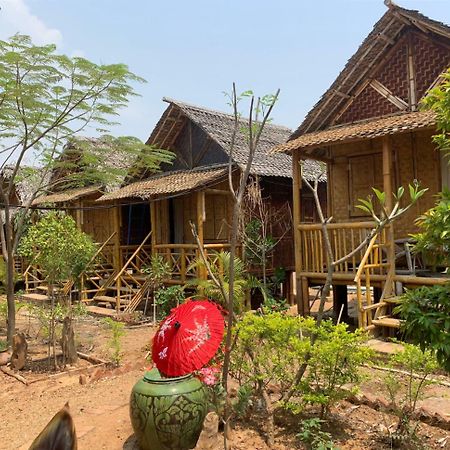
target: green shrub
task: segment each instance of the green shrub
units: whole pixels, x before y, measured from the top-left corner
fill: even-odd
[[[402,301],[396,310],[404,320],[403,329],[406,337],[414,343],[420,346],[422,350],[428,349],[434,352],[439,363],[445,370],[450,371],[450,284],[427,287],[423,287],[409,291],[402,297]]]
[[[297,434],[297,437],[308,446],[307,448],[311,450],[339,450],[334,445],[331,434],[327,432],[322,431],[322,425],[324,421],[318,418],[312,418],[301,421],[301,432]]]
[[[162,287],[154,292],[154,300],[158,309],[158,316],[162,318],[166,316],[170,313],[171,309],[177,306],[184,301],[184,287],[177,285],[167,287]]]
[[[231,361],[231,372],[241,385],[249,386],[258,396],[270,384],[275,383],[279,385],[282,391],[289,388],[294,380],[296,368],[304,362],[304,358],[310,347],[309,334],[314,325],[314,319],[295,316],[289,316],[280,312],[276,312],[260,315],[249,312],[244,315],[242,319],[235,327],[234,332],[236,343]]]
[[[393,445],[398,446],[419,447],[417,434],[418,422],[413,422],[413,415],[416,409],[417,403],[424,395],[424,389],[432,383],[429,378],[430,374],[437,369],[438,364],[432,352],[427,350],[423,351],[417,346],[410,344],[403,344],[404,350],[392,355],[390,359],[390,366],[397,369],[401,369],[403,373],[392,372],[385,376],[384,381],[386,390],[389,396],[391,403],[391,410],[397,416],[398,420],[396,428],[390,435]]]
[[[116,321],[109,317],[102,320],[105,325],[110,332],[110,338],[108,342],[108,346],[111,351],[111,356],[113,363],[117,366],[119,366],[123,356],[122,349],[121,337],[125,334],[124,324]]]
[[[450,190],[446,189],[439,194],[439,200],[437,204],[418,218],[416,222],[422,231],[419,233],[412,235],[416,242],[413,249],[416,252],[423,252],[427,263],[431,264],[435,269],[439,266],[450,267]]]
[[[321,411],[320,418],[326,418],[332,405],[338,401],[349,396],[349,388],[343,386],[349,383],[358,384],[362,378],[360,367],[363,363],[367,363],[372,357],[373,351],[364,345],[368,338],[366,333],[361,330],[357,330],[353,333],[349,332],[346,324],[335,325],[330,321],[324,321],[317,329],[317,339],[313,348],[308,363],[308,369],[305,376],[297,387],[297,392],[300,397],[300,410],[302,404],[320,405]],[[353,390],[357,389],[356,385]]]

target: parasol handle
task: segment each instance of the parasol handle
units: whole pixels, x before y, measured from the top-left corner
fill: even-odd
[[[181,326],[180,322],[176,321],[174,325],[175,329],[179,329]]]

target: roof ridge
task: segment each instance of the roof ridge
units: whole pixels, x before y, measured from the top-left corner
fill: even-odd
[[[195,109],[202,112],[215,114],[217,115],[226,116],[234,120],[234,116],[233,114],[218,110],[193,104],[168,97],[164,96],[162,100],[167,103],[175,104],[182,109],[186,108],[184,107]],[[276,128],[282,130],[293,131],[289,127],[282,125],[275,124],[271,122],[267,122],[264,127],[269,127]],[[247,117],[239,117],[243,121],[248,119]]]

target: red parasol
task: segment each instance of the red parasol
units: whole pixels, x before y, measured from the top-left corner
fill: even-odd
[[[218,350],[224,333],[224,319],[221,312],[216,304],[207,300],[190,300],[173,309],[170,314],[162,323],[153,340],[152,357],[156,366],[164,375],[173,377],[185,375],[201,368],[209,362]]]

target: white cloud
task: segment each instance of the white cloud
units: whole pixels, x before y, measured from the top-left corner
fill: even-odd
[[[26,34],[31,36],[35,44],[46,44],[53,43],[59,45],[62,43],[62,34],[60,30],[48,27],[42,20],[31,12],[24,0],[1,0],[0,3],[1,8],[0,13],[0,36],[5,39],[16,33]]]

